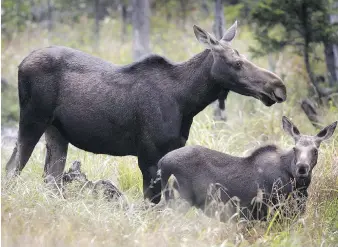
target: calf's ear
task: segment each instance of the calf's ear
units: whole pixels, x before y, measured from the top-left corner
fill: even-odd
[[[207,32],[201,28],[196,25],[193,26],[194,32],[196,37],[199,42],[205,45],[209,48],[212,49],[219,45],[219,43],[217,39]]]
[[[335,122],[330,125],[329,125],[321,130],[315,137],[316,138],[316,142],[319,146],[321,142],[331,137],[333,134],[335,130],[337,125],[337,121],[335,121]]]
[[[289,135],[293,137],[296,142],[299,139],[300,135],[300,133],[298,129],[287,117],[283,116],[282,118],[282,122],[284,131],[288,133]]]

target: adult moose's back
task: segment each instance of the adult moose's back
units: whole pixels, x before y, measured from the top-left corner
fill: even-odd
[[[93,56],[70,48],[54,46],[34,51],[23,60],[19,67],[18,73],[20,112],[19,134],[16,146],[6,168],[8,175],[17,174],[23,169],[40,137],[45,133],[47,150],[45,165],[45,175],[51,175],[59,179],[64,169],[68,143],[87,151],[118,156],[133,155],[137,156],[140,169],[143,175],[144,195],[155,203],[160,200],[160,183],[150,188],[152,178],[156,177],[157,163],[161,157],[170,151],[185,145],[194,116],[217,98],[220,91],[225,89],[259,99],[267,106],[286,100],[286,90],[281,79],[274,74],[256,66],[247,60],[229,45],[235,36],[237,27],[237,21],[219,41],[200,28],[194,25],[195,35],[200,42],[206,45],[207,49],[185,62],[174,64],[160,56],[153,55],[132,64],[124,66],[117,66]]]

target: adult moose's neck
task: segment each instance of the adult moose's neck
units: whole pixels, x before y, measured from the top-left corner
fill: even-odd
[[[178,79],[178,83],[174,91],[174,96],[177,100],[181,106],[181,110],[184,116],[193,116],[201,111],[212,102],[216,100],[219,93],[220,93],[221,89],[213,80],[210,73],[213,62],[213,56],[210,50],[206,50],[196,55],[189,60],[185,62],[175,65],[174,72]]]

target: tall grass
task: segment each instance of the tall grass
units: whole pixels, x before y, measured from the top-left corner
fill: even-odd
[[[149,207],[144,203],[142,193],[142,179],[135,157],[116,157],[97,155],[82,151],[70,146],[67,162],[67,168],[75,159],[82,162],[82,169],[90,180],[109,179],[125,193],[128,204],[127,208],[121,201],[108,202],[102,198],[96,199],[86,192],[77,192],[76,188],[66,199],[54,194],[43,182],[42,178],[45,150],[43,143],[39,143],[20,177],[10,182],[2,180],[1,199],[2,226],[1,233],[3,246],[146,246],[338,246],[338,132],[320,148],[318,164],[314,170],[313,180],[310,187],[306,213],[300,219],[288,220],[277,223],[272,218],[269,222],[221,223],[217,219],[206,217],[201,211],[194,208],[187,210],[173,209],[161,207]],[[288,115],[303,133],[312,134],[316,132],[298,106],[299,99],[306,94],[306,81],[302,73],[303,65],[298,57],[291,57],[287,54],[282,54],[277,70],[284,75],[288,91],[288,102],[267,108],[259,101],[230,92],[227,104],[228,122],[213,122],[211,106],[195,117],[187,145],[195,144],[236,155],[248,155],[254,148],[267,143],[275,143],[286,149],[293,145],[293,141],[281,130],[281,115]],[[116,63],[124,64],[131,60],[130,42],[122,44],[118,39],[119,22],[109,20],[104,23],[99,47],[93,48],[88,32],[72,31],[89,23],[84,18],[77,27],[57,26],[55,32],[51,34],[33,27],[18,35],[10,42],[2,43],[2,74],[16,87],[17,64],[33,49],[55,44],[66,45],[91,53]],[[158,23],[157,32],[152,35],[153,50],[175,61],[185,60],[203,49],[194,38],[192,30],[185,33],[167,24],[167,30],[159,27],[164,23]],[[248,43],[254,42],[246,28],[241,28],[239,36],[233,45],[242,53],[248,51]],[[13,144],[2,143],[1,154],[2,171],[12,151]],[[327,124],[337,120],[338,110],[333,107],[324,111],[323,118]],[[210,20],[206,20],[200,25],[211,30]],[[266,68],[266,60],[261,59],[253,61]]]

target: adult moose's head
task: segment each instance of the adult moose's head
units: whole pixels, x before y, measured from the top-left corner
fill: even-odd
[[[293,176],[298,180],[306,180],[310,181],[313,168],[317,164],[318,152],[319,147],[322,141],[326,140],[332,136],[335,130],[337,123],[337,121],[328,126],[321,130],[318,134],[314,136],[304,135],[300,134],[299,129],[289,120],[284,115],[282,119],[283,125],[283,129],[290,135],[294,138],[295,142],[295,147],[293,148],[294,154],[294,158],[291,164],[291,171]]]
[[[257,66],[249,61],[236,50],[232,48],[230,44],[236,35],[237,27],[237,20],[225,33],[221,40],[218,40],[210,34],[198,26],[194,25],[194,31],[197,39],[211,50],[214,59],[211,71],[211,75],[215,81],[225,88],[240,94],[254,97],[262,101],[266,106],[270,106],[277,102],[279,103],[286,100],[286,88],[282,81],[277,75]]]

